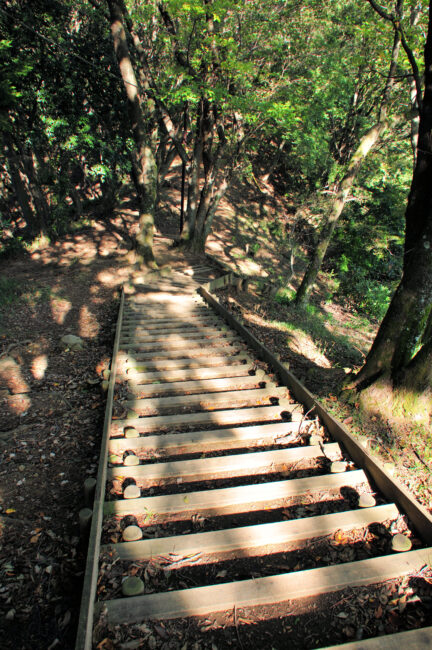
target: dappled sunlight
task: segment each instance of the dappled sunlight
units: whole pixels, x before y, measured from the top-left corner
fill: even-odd
[[[129,279],[131,271],[126,264],[119,268],[114,268],[104,269],[97,274],[96,278],[99,282],[103,284],[109,288],[113,288],[118,286]],[[95,285],[89,290],[93,293],[97,292],[99,286]]]
[[[69,300],[53,295],[50,300],[51,311],[54,322],[59,325],[63,325],[65,321],[66,317],[72,308],[72,304]]]
[[[382,379],[374,382],[374,384],[362,391],[359,396],[359,400],[361,407],[366,413],[372,417],[378,417],[387,422],[392,423],[393,427],[397,428],[404,425],[409,427],[422,426],[429,428],[431,424],[431,395],[426,391],[422,393],[411,390],[395,388],[385,376]]]
[[[261,265],[251,259],[244,259],[242,260],[237,260],[237,264],[240,271],[242,273],[245,275],[258,275],[261,277],[268,277],[268,273],[262,269]]]
[[[100,326],[96,317],[85,304],[80,310],[79,323],[79,335],[86,338],[95,338],[98,334],[100,330]]]
[[[8,397],[7,400],[7,406],[10,412],[15,415],[22,416],[27,413],[30,408],[32,404],[31,398],[26,394],[16,394]]]
[[[6,386],[13,395],[17,395],[29,392],[30,388],[22,374],[19,364],[12,357],[6,356],[0,359],[0,385]]]
[[[292,330],[290,333],[290,348],[296,353],[304,357],[318,366],[322,368],[330,369],[332,365],[327,357],[322,353],[309,335],[299,330]]]
[[[45,354],[39,355],[34,358],[31,364],[31,371],[34,378],[38,380],[42,380],[44,378],[46,370],[48,366],[48,356]]]

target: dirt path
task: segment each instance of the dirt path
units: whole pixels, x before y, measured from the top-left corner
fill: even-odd
[[[108,224],[98,221],[61,241],[34,252],[25,258],[3,261],[0,268],[2,299],[0,317],[0,635],[2,648],[42,649],[73,648],[74,644],[85,556],[85,549],[79,538],[78,512],[84,505],[82,487],[84,478],[96,475],[106,396],[101,389],[102,375],[110,360],[120,287],[135,276],[125,243],[134,226],[134,211],[124,207]],[[188,266],[187,257],[170,248],[171,240],[159,237],[156,241],[156,256],[166,274],[168,264],[177,269]],[[83,350],[74,350],[61,344],[61,338],[69,333],[83,340]]]
[[[90,226],[18,259],[3,260],[0,265],[0,635],[2,648],[33,650],[70,649],[74,644],[86,550],[79,539],[78,512],[84,505],[82,479],[96,475],[106,396],[100,389],[104,371],[110,362],[120,287],[135,278],[127,243],[135,230],[136,214],[127,199],[109,220],[93,220]],[[220,297],[262,341],[281,355],[282,360],[289,363],[295,374],[331,408],[338,402],[335,394],[345,367],[359,364],[374,335],[371,329],[352,326],[353,315],[339,305],[324,301],[325,287],[319,287],[313,312],[301,316],[269,295],[258,292],[235,294],[230,290]],[[273,196],[263,205],[262,197],[234,189],[230,201],[223,204],[217,230],[209,239],[209,250],[240,272],[269,278],[270,283],[284,281],[289,288],[291,266],[282,246],[263,231],[285,209]],[[372,416],[367,443],[386,453],[385,460],[401,459],[398,468],[406,485],[430,505],[430,473],[408,447],[402,450]],[[191,259],[172,247],[169,238],[157,237],[155,250],[162,275],[205,260]],[[178,212],[174,207],[179,189],[173,184],[159,218],[159,230],[174,236],[178,225]],[[336,413],[349,427],[358,425],[357,410],[346,407]],[[82,338],[83,350],[64,348],[60,339],[68,333]],[[411,471],[414,462],[421,467],[414,476]]]

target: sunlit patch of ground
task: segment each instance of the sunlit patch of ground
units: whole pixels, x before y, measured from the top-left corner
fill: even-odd
[[[33,360],[31,364],[31,370],[32,374],[35,379],[42,380],[48,367],[48,358],[46,354],[42,355],[36,356]]]
[[[53,320],[59,325],[63,325],[66,317],[72,307],[72,304],[69,300],[53,296],[50,301]]]
[[[100,325],[94,313],[92,313],[87,305],[83,305],[80,310],[79,323],[79,336],[86,338],[95,338],[98,334],[100,330]]]

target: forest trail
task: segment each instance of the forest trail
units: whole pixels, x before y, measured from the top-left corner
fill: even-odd
[[[79,538],[78,513],[83,504],[82,477],[93,476],[97,469],[106,395],[102,390],[103,375],[110,361],[120,289],[138,274],[129,259],[128,233],[134,224],[135,214],[125,206],[108,219],[96,218],[89,225],[54,242],[42,242],[27,254],[9,258],[1,262],[0,365],[0,569],[2,588],[0,599],[0,627],[3,648],[49,648],[53,642],[59,649],[74,647],[86,550]],[[179,251],[171,248],[172,240],[159,235],[155,241],[160,270],[152,276],[160,278],[172,268],[190,268],[189,260]],[[64,335],[80,336],[84,350],[67,348],[60,341]],[[197,265],[208,261],[194,259]]]
[[[79,540],[77,517],[82,504],[82,476],[94,476],[97,466],[105,399],[100,387],[112,353],[113,327],[121,285],[132,285],[140,274],[129,261],[128,233],[134,226],[136,215],[127,198],[110,219],[95,218],[91,225],[50,244],[37,247],[25,257],[6,260],[2,265],[1,361],[13,361],[17,385],[5,381],[1,396],[0,442],[2,460],[0,497],[1,517],[1,542],[0,561],[4,589],[0,600],[2,637],[5,648],[49,647],[54,642],[58,648],[72,648],[75,640],[85,549]],[[331,367],[333,356],[317,340],[328,346],[330,331],[322,326],[314,342],[307,342],[277,325],[275,320],[281,320],[284,306],[255,293],[226,294],[223,289],[220,298],[263,341],[282,357],[314,389],[331,385],[340,369]],[[216,277],[222,272],[206,258],[194,259],[171,246],[171,239],[160,234],[154,241],[160,269],[152,275],[154,279],[166,281],[172,270],[189,270],[188,278],[194,277],[193,265],[211,266]],[[220,230],[215,233],[216,240],[232,237],[234,203],[227,204]],[[86,350],[75,351],[62,348],[59,341],[64,334],[80,335]],[[333,336],[331,346],[336,345],[334,359],[341,360],[338,339]],[[191,368],[188,381],[203,380]],[[173,367],[171,381],[178,381],[180,370]],[[238,194],[232,198],[240,209],[242,198]],[[176,221],[172,216],[169,232],[174,232]],[[195,279],[203,282],[198,267]],[[350,330],[355,344],[356,330]],[[214,373],[206,379],[214,381]]]
[[[148,277],[127,286],[120,305],[108,391],[108,400],[93,513],[77,648],[104,647],[182,647],[192,641],[201,648],[235,645],[270,647],[310,648],[380,635],[383,620],[387,634],[413,627],[398,609],[398,624],[389,623],[398,594],[410,594],[419,607],[409,607],[409,615],[424,624],[426,617],[422,597],[429,592],[432,518],[370,458],[366,451],[317,407],[303,407],[293,396],[307,391],[208,292],[190,279],[190,274],[204,281],[211,268],[200,265],[155,281]],[[411,641],[426,649],[432,637],[430,629],[412,632]],[[367,475],[351,458],[357,457],[380,487],[372,486]],[[408,519],[391,500],[393,496],[410,513]],[[321,424],[327,417],[335,438]],[[410,527],[409,518],[416,523],[417,533]],[[206,286],[223,284],[222,278]],[[385,638],[380,637],[381,647],[387,647]],[[83,523],[91,514],[83,512]]]

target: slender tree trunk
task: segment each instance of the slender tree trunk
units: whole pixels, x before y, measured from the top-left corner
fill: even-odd
[[[198,206],[200,171],[202,156],[203,143],[202,136],[202,109],[200,104],[196,121],[195,138],[192,155],[187,167],[186,174],[188,180],[187,197],[187,204],[186,217],[181,234],[181,242],[185,244],[193,239],[194,235],[196,217]]]
[[[415,382],[415,370],[419,371],[423,377],[428,376],[426,368],[430,355],[430,338],[424,334],[429,330],[432,316],[432,195],[430,189],[430,180],[432,176],[432,1],[429,7],[429,24],[425,50],[425,88],[420,117],[419,135],[416,165],[413,176],[406,213],[406,232],[403,273],[402,278],[362,369],[349,383],[347,388],[354,388],[366,382],[371,382],[376,376],[388,371],[395,381]]]
[[[395,75],[400,48],[401,40],[399,32],[395,31],[389,71],[382,99],[377,123],[363,136],[358,147],[350,159],[347,171],[338,186],[329,211],[329,215],[320,233],[318,243],[313,253],[300,286],[297,291],[295,301],[297,305],[301,306],[307,303],[338,221],[357,176],[363,161],[379,140],[387,125],[387,104]]]
[[[413,157],[413,170],[415,169],[417,153],[417,148],[419,128],[419,123],[420,117],[418,108],[417,97],[417,93],[416,86],[414,78],[411,82],[410,87],[411,113],[411,129],[410,135],[411,145]]]
[[[118,0],[107,0],[110,12],[111,26],[111,31],[114,43],[114,47],[127,96],[127,102],[132,131],[136,147],[134,154],[139,206],[139,230],[136,236],[136,246],[137,262],[143,264],[154,264],[153,246],[155,203],[156,199],[157,171],[155,159],[151,144],[151,139],[147,136],[142,108],[142,101],[140,96],[136,77],[131,60],[123,22],[122,6]]]
[[[411,134],[410,132],[411,145],[413,156],[413,171],[414,171],[416,163],[417,148],[420,116],[419,111],[419,104],[417,94],[416,80],[413,75],[410,85],[411,116]],[[420,4],[412,8],[411,12],[410,23],[411,27],[416,26],[421,15],[421,7]]]
[[[26,154],[20,146],[25,170],[30,183],[31,192],[33,197],[37,215],[38,215],[38,228],[41,233],[46,233],[50,222],[50,209],[44,192],[39,179],[37,169],[35,163],[35,156]]]
[[[12,139],[9,134],[5,132],[3,135],[3,145],[5,156],[8,162],[8,168],[17,200],[23,217],[29,230],[33,234],[35,224],[34,223],[34,214],[31,200],[31,196],[25,183],[22,177],[19,169],[16,163],[17,158],[13,149]]]
[[[360,144],[352,157],[346,174],[338,186],[334,200],[332,202],[329,214],[319,236],[319,240],[314,250],[300,286],[297,291],[295,301],[297,305],[303,305],[307,303],[332,237],[337,224],[364,158],[375,145],[379,139],[382,132],[385,128],[385,123],[381,123],[373,126],[361,140]]]
[[[187,247],[197,253],[204,253],[206,241],[210,233],[215,215],[218,207],[229,186],[228,178],[222,177],[219,181],[216,189],[212,183],[211,190],[209,187],[203,188],[198,211],[193,238],[188,242]]]

